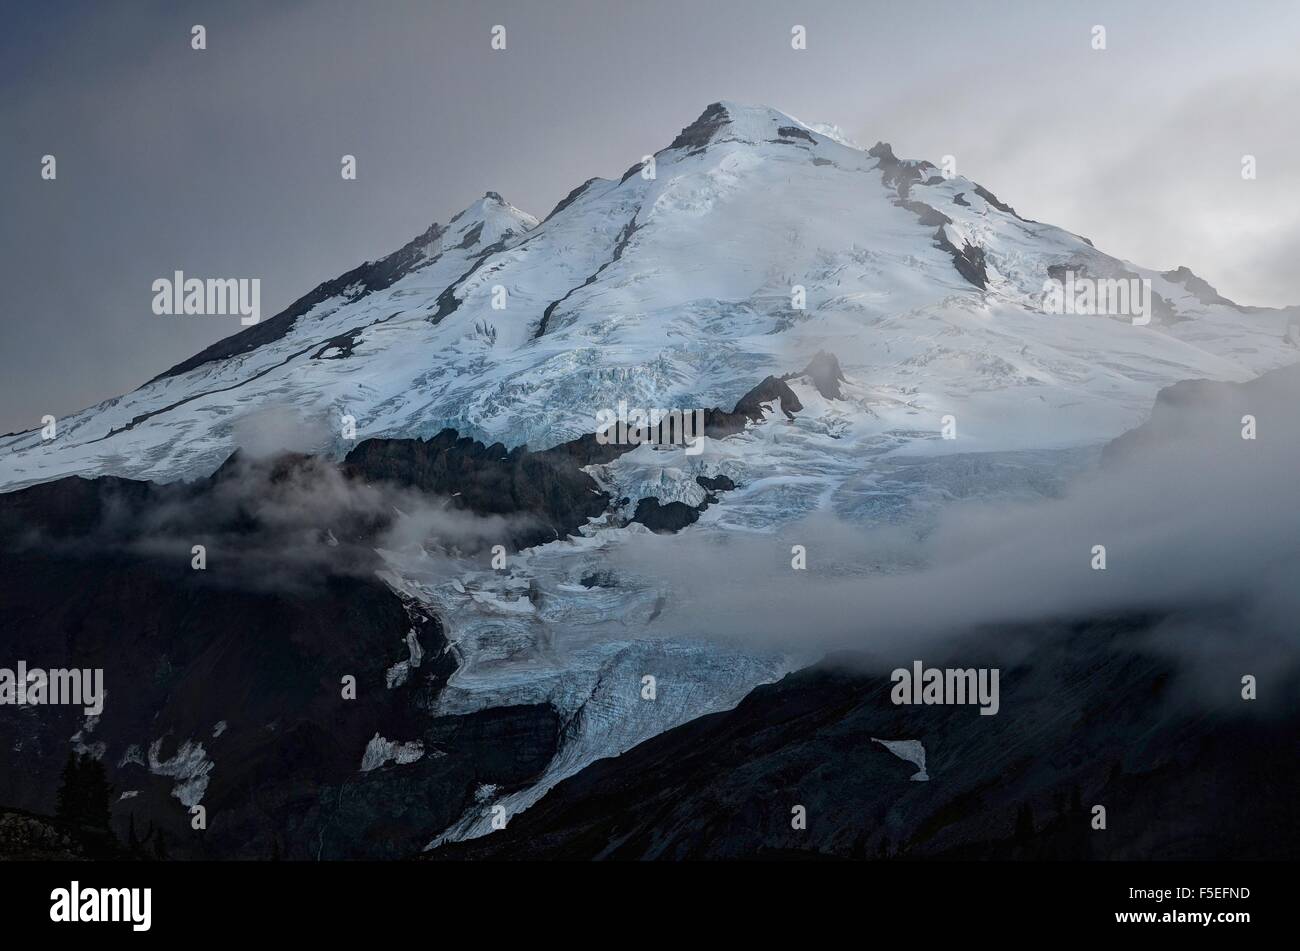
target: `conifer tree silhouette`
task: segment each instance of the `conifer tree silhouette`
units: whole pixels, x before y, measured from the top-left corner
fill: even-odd
[[[61,819],[78,824],[106,830],[110,828],[109,803],[112,791],[102,763],[94,757],[70,752],[62,772],[60,785],[56,797],[56,816]]]

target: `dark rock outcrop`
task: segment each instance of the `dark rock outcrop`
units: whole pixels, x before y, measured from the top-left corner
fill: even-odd
[[[761,422],[765,417],[763,404],[777,402],[787,418],[791,419],[804,408],[798,398],[785,381],[774,376],[769,376],[743,396],[736,404],[732,414],[743,416],[751,422]]]
[[[936,226],[940,228],[940,234],[935,237],[942,242],[942,226],[952,224],[952,219],[931,205],[923,202],[907,199],[900,199],[895,203],[914,214],[922,225],[928,226]]]
[[[683,149],[692,150],[704,148],[712,141],[714,135],[729,122],[729,115],[725,107],[718,101],[709,105],[695,121],[683,129],[667,148],[671,149]]]
[[[868,150],[868,154],[878,160],[878,168],[881,172],[884,184],[895,189],[898,199],[906,199],[912,185],[922,179],[924,171],[934,166],[929,163],[898,160],[889,144],[881,141]]]
[[[961,248],[956,247],[948,237],[942,226],[935,234],[936,245],[952,254],[954,268],[971,284],[981,289],[987,288],[987,278],[985,256],[983,249],[965,242]]]
[[[658,533],[675,533],[697,521],[704,506],[694,507],[680,501],[672,501],[662,505],[656,497],[640,498],[631,521],[640,523]]]
[[[1133,281],[1142,279],[1138,273],[1121,268],[1108,267],[1102,270],[1098,270],[1087,262],[1069,262],[1071,263],[1049,265],[1047,269],[1048,278],[1066,285],[1071,272],[1076,280],[1083,278],[1096,281],[1115,280]],[[1151,316],[1157,323],[1168,324],[1189,319],[1178,314],[1168,300],[1153,290],[1151,294]],[[1118,315],[1126,317],[1130,315]]]
[[[594,183],[604,181],[598,177],[592,177],[574,189],[559,202],[546,217],[543,222],[548,221],[568,207],[589,189]],[[638,170],[642,167],[638,164],[632,168]]]
[[[735,482],[725,475],[719,475],[714,477],[696,476],[696,483],[709,492],[728,491],[734,490],[736,486]]]
[[[792,126],[784,126],[777,128],[778,135],[785,139],[795,138],[805,140],[810,143],[816,144],[816,139],[808,131]]]
[[[1249,414],[1263,420],[1276,413],[1291,413],[1295,393],[1300,391],[1300,363],[1266,372],[1253,380],[1238,383],[1204,380],[1183,380],[1161,389],[1157,395],[1149,420],[1104,445],[1101,457],[1102,466],[1110,467],[1141,458],[1160,447],[1195,447],[1199,454],[1228,458],[1244,449],[1241,434],[1243,417]]]
[[[818,351],[800,375],[810,378],[820,395],[828,399],[840,400],[844,399],[840,384],[847,381],[835,356],[825,351]]]
[[[1162,272],[1162,276],[1174,283],[1182,285],[1200,302],[1207,305],[1220,305],[1248,311],[1254,308],[1242,308],[1234,302],[1222,296],[1216,289],[1185,266],[1181,266],[1173,270]]]
[[[903,161],[897,158],[887,143],[879,142],[867,152],[877,159],[884,184],[896,190],[895,204],[913,213],[921,224],[927,227],[938,227],[934,235],[935,246],[947,251],[952,257],[954,267],[963,278],[981,290],[987,287],[985,256],[982,248],[966,243],[958,249],[949,237],[944,227],[952,223],[952,219],[928,203],[910,198],[912,186],[923,179],[926,171],[935,168],[930,162]],[[977,185],[976,192],[987,201],[1012,214],[1012,210],[998,203],[995,197]]]
[[[1027,223],[1036,223],[1022,217],[1010,206],[999,200],[996,195],[986,189],[982,186],[975,184],[974,189],[977,195],[986,201],[985,202],[997,209],[1018,219]]]
[[[450,505],[482,515],[521,516],[510,528],[504,542],[521,549],[571,535],[590,518],[602,514],[610,501],[591,477],[580,471],[599,447],[593,438],[572,449],[534,453],[521,446],[509,451],[500,442],[489,446],[448,429],[429,439],[373,439],[364,441],[349,453],[341,467],[347,476],[370,482],[384,482],[446,497]],[[608,447],[612,450],[625,451],[628,447]]]

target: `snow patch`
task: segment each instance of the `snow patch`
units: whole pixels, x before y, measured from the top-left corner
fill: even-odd
[[[398,765],[405,765],[418,761],[424,754],[423,741],[417,740],[401,743],[385,739],[377,732],[367,744],[360,768],[361,772],[368,772],[380,767],[391,761]]]
[[[164,738],[159,738],[150,745],[148,752],[148,769],[155,775],[177,779],[171,794],[187,807],[192,807],[200,803],[206,791],[214,764],[209,760],[202,744],[188,739],[182,743],[173,757],[163,760],[160,755]]]
[[[880,744],[897,757],[918,767],[919,771],[909,778],[914,781],[928,781],[930,777],[926,771],[926,754],[923,744],[917,740],[883,740],[872,737],[872,741]]]
[[[408,632],[405,639],[409,655],[407,659],[398,662],[388,669],[386,673],[386,685],[388,689],[393,689],[404,684],[413,670],[418,669],[423,660],[423,651],[413,627]]]

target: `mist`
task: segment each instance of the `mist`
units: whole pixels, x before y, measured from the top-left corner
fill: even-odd
[[[1153,645],[1206,671],[1239,657],[1243,672],[1265,672],[1281,680],[1295,671],[1300,654],[1300,509],[1294,505],[1295,475],[1300,469],[1300,367],[1272,372],[1246,385],[1189,383],[1167,390],[1150,422],[1109,445],[1100,465],[1072,481],[1062,498],[1015,503],[961,502],[904,525],[865,528],[823,514],[793,524],[776,535],[718,539],[706,533],[651,538],[613,553],[612,566],[623,572],[657,579],[668,595],[661,626],[747,645],[798,651],[862,651],[900,663],[964,643],[983,654],[1013,645],[1012,628],[1115,616],[1163,618]],[[808,570],[791,570],[792,545],[806,546]],[[1255,416],[1256,439],[1243,439],[1243,415]],[[1095,546],[1105,546],[1105,569],[1096,568]]]

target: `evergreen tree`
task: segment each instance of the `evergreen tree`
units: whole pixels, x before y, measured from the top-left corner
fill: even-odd
[[[102,762],[91,756],[81,756],[80,773],[80,780],[82,792],[82,822],[93,827],[107,830],[111,828],[110,802],[112,791]]]
[[[110,829],[110,801],[112,790],[102,763],[92,756],[70,753],[63,770],[56,800],[56,817],[73,823],[104,829]]]
[[[76,754],[70,751],[61,775],[60,785],[56,795],[56,816],[64,821],[77,822],[81,810],[79,770]]]

